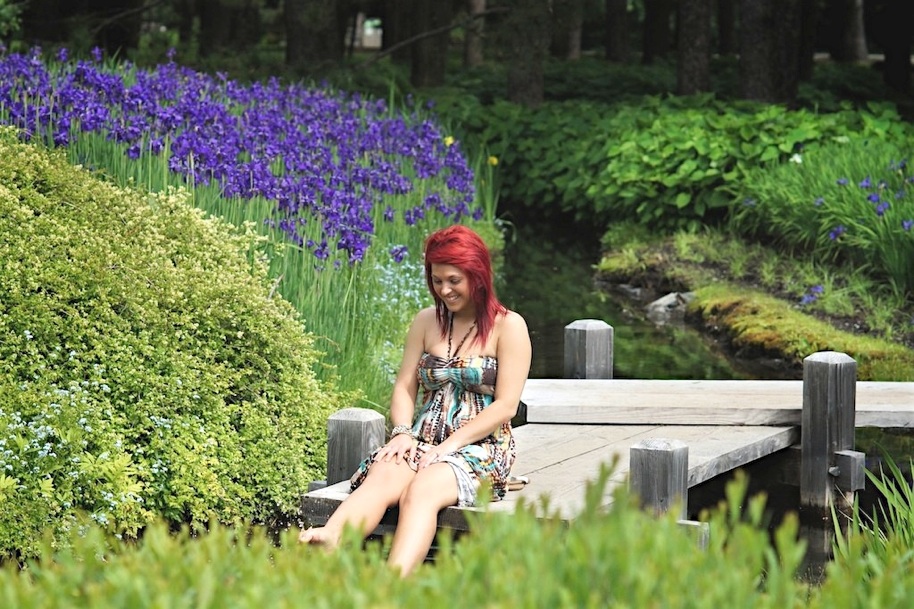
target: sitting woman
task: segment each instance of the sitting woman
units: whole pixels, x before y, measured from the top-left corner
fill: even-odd
[[[486,245],[474,231],[459,224],[435,232],[426,239],[424,253],[426,280],[436,305],[419,311],[410,326],[390,406],[392,430],[388,443],[372,453],[351,478],[352,491],[323,527],[301,531],[299,541],[336,546],[346,526],[355,526],[366,536],[376,528],[388,508],[399,505],[399,519],[388,560],[405,577],[426,557],[436,534],[438,512],[449,506],[471,506],[482,483],[491,485],[493,500],[503,498],[516,451],[510,421],[515,416],[531,363],[531,343],[524,318],[502,305],[494,293],[491,260]],[[417,401],[420,383],[423,389],[421,402]]]

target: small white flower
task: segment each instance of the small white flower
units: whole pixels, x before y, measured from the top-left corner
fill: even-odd
[[[800,154],[796,153],[795,153],[790,157],[789,161],[795,163],[799,164],[802,164],[802,158]]]

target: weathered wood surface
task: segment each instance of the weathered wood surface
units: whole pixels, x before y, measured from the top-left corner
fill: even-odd
[[[492,504],[489,508],[495,512],[511,512],[521,499],[537,506],[542,515],[557,515],[565,519],[573,519],[583,509],[585,488],[600,474],[601,465],[615,463],[610,482],[604,490],[603,504],[608,505],[617,486],[628,480],[630,448],[640,441],[658,438],[681,441],[689,446],[688,475],[690,487],[762,457],[786,448],[799,441],[799,430],[795,427],[748,426],[726,427],[699,425],[680,426],[528,424],[514,429],[518,447],[518,456],[512,474],[529,477],[530,483],[522,490],[509,492],[506,500]],[[303,505],[303,517],[310,524],[322,524],[333,510],[348,494],[348,481],[308,493]],[[461,530],[466,528],[465,514],[459,508],[448,508],[439,515],[439,525]],[[389,514],[383,524],[388,527],[396,523],[395,516]],[[548,512],[540,500],[541,495],[549,495]]]
[[[493,504],[490,510],[511,512],[520,499],[543,507],[539,496],[549,495],[549,514],[571,519],[582,510],[586,485],[598,476],[601,464],[617,463],[602,501],[608,504],[617,485],[626,482],[629,471],[629,451],[636,442],[653,438],[682,441],[689,446],[688,463],[689,487],[798,444],[803,402],[803,381],[571,379],[529,379],[523,394],[528,423],[515,429],[519,455],[512,474],[530,477],[530,483],[524,490],[509,492],[507,500]],[[856,382],[856,426],[914,427],[914,383]],[[302,515],[309,524],[322,524],[348,492],[348,481],[310,492],[302,504]],[[465,511],[450,507],[439,515],[439,526],[466,529]],[[384,519],[385,528],[397,523],[393,512]]]
[[[681,425],[800,425],[803,400],[803,381],[745,380],[642,380],[620,379],[529,379],[522,395],[529,423],[628,424]],[[856,427],[914,428],[914,382],[869,382],[857,381],[856,386]]]

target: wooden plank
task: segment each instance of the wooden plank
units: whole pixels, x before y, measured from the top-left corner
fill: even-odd
[[[520,500],[536,506],[541,516],[555,515],[562,518],[573,518],[583,509],[586,487],[598,477],[601,466],[617,462],[602,498],[602,505],[610,505],[614,489],[628,479],[630,447],[640,441],[656,438],[680,440],[689,446],[689,487],[789,446],[798,440],[798,431],[794,428],[756,427],[723,428],[704,426],[600,426],[526,425],[515,430],[519,450],[513,473],[529,477],[530,482],[524,490],[508,492],[506,500],[487,506],[491,512],[512,512]],[[322,525],[348,493],[348,480],[308,493],[302,499],[302,517],[309,524]],[[439,526],[463,530],[467,527],[464,512],[457,508],[447,508],[439,517]],[[396,514],[390,511],[381,524],[389,530],[396,524]]]
[[[765,425],[786,426],[800,424],[803,399],[803,381],[688,380],[580,379],[529,379],[526,384],[522,397],[529,423],[551,423],[655,425]],[[856,387],[856,427],[914,427],[914,382],[857,382]]]
[[[663,438],[682,441],[689,446],[688,474],[690,487],[786,448],[799,441],[799,430],[793,427],[746,426],[736,427],[700,426],[663,426],[551,425],[529,424],[515,430],[519,451],[513,473],[528,477],[531,481],[523,491],[509,494],[509,502],[522,498],[538,501],[542,494],[549,497],[548,509],[558,512],[562,518],[571,518],[583,508],[584,496],[588,483],[596,479],[602,464],[610,464],[616,459],[616,466],[603,496],[603,505],[610,505],[615,487],[626,480],[629,472],[629,451],[632,445],[651,438]]]

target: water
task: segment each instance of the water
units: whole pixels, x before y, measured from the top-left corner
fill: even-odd
[[[498,291],[505,304],[523,315],[529,325],[533,347],[531,378],[561,378],[564,373],[564,327],[577,319],[601,319],[614,328],[614,377],[620,378],[655,379],[706,379],[777,378],[764,373],[764,367],[755,369],[730,359],[693,328],[669,326],[658,328],[644,317],[642,305],[609,295],[593,284],[593,265],[599,258],[598,236],[578,227],[562,230],[560,223],[540,224],[517,224],[505,251]],[[914,436],[910,431],[857,428],[857,450],[867,453],[867,469],[878,471],[885,453],[897,461],[909,480],[914,449]],[[786,513],[798,511],[799,491],[797,487],[770,484],[770,478],[763,473],[767,463],[758,462],[747,468],[751,480],[769,479],[769,484],[754,490],[768,495],[767,513],[772,531]],[[830,557],[830,540],[834,530],[830,519],[813,525],[804,525],[803,535],[810,543],[803,576],[816,582]],[[724,487],[730,476],[724,475],[690,491],[690,507],[697,513],[700,509],[715,506],[724,496]],[[874,513],[883,499],[868,481],[866,489],[857,494],[864,514]]]
[[[726,379],[751,378],[751,373],[737,368],[696,330],[685,326],[658,327],[644,318],[641,304],[627,302],[620,297],[608,294],[594,285],[592,266],[599,258],[598,236],[578,227],[573,230],[557,230],[554,223],[549,225],[526,223],[516,225],[506,246],[498,291],[506,305],[524,316],[530,330],[534,350],[530,378],[561,378],[564,373],[564,328],[577,319],[599,319],[614,327],[614,377],[644,379]]]

